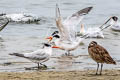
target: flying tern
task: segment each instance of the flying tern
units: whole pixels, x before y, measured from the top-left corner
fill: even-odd
[[[70,51],[72,51],[78,48],[79,45],[83,39],[84,38],[78,38],[76,35],[76,26],[80,23],[84,16],[85,15],[89,13],[87,12],[90,12],[92,8],[93,7],[88,7],[81,10],[73,14],[71,14],[73,15],[67,18],[67,19],[63,21],[60,13],[60,8],[59,10],[58,5],[56,5],[56,23],[57,27],[59,30],[59,35],[58,35],[57,36],[56,40],[54,42],[56,46],[60,49],[64,50],[67,52],[64,54],[69,55],[70,53]],[[52,40],[53,37],[50,37],[46,38]],[[59,38],[57,37],[59,36]]]

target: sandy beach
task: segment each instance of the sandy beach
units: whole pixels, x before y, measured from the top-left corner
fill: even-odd
[[[101,75],[97,75],[93,74],[95,73],[95,70],[84,70],[82,71],[43,71],[27,72],[1,72],[0,75],[0,80],[120,80],[120,70],[103,70],[103,74]]]

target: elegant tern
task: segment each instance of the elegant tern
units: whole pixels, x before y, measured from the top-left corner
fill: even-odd
[[[52,46],[49,44],[45,43],[42,49],[39,49],[30,53],[13,53],[9,55],[12,55],[25,58],[33,62],[38,64],[38,70],[40,68],[40,64],[43,65],[42,63],[48,61],[50,57],[52,54],[52,48],[56,48],[56,46]],[[45,65],[44,65],[45,67],[47,66]]]
[[[62,18],[60,12],[60,8],[59,10],[58,5],[56,5],[56,23],[57,27],[59,30],[60,37],[55,40],[54,42],[56,46],[60,49],[64,50],[67,52],[64,54],[69,55],[70,53],[70,51],[72,51],[76,49],[77,49],[77,48],[82,40],[84,38],[80,38],[76,37],[76,26],[80,23],[84,16],[85,15],[89,13],[87,12],[90,12],[92,8],[93,7],[88,7],[81,10],[73,14],[71,15],[73,16],[68,17],[66,20],[62,21]],[[46,39],[50,39],[51,41],[52,37],[50,37]]]

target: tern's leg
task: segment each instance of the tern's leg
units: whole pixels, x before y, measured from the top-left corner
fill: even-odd
[[[66,51],[65,53],[66,57],[68,54]]]
[[[38,65],[38,69],[40,69],[39,63],[37,63]]]
[[[98,62],[97,65],[96,76],[98,74],[99,64]]]
[[[70,55],[70,51],[66,51],[65,55],[68,56]]]
[[[101,66],[100,75],[102,74],[102,70],[103,64],[101,62]]]
[[[39,64],[43,65],[46,69],[47,67],[47,66],[41,63]]]
[[[70,55],[70,51],[68,51],[68,55]]]

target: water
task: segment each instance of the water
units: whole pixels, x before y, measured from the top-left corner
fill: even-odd
[[[9,14],[10,13],[19,13],[23,12],[36,14],[38,16],[43,20],[40,24],[18,24],[12,23],[8,24],[6,28],[1,32],[0,33],[2,35],[2,39],[0,39],[0,70],[1,72],[8,71],[27,71],[23,68],[26,67],[32,67],[37,65],[35,64],[30,62],[29,60],[23,58],[7,55],[10,53],[17,52],[19,53],[30,52],[38,49],[42,47],[41,43],[46,42],[45,38],[47,35],[47,31],[49,34],[58,29],[55,27],[55,6],[57,1],[60,6],[62,17],[64,18],[79,10],[89,6],[93,6],[94,7],[90,14],[85,17],[83,21],[85,24],[85,28],[92,27],[98,27],[102,25],[109,17],[115,15],[119,17],[120,17],[119,10],[120,4],[119,6],[120,1],[118,0],[69,0],[71,1],[63,0],[57,0],[59,1],[53,0],[28,0],[30,1],[22,0],[0,0],[0,12]],[[105,39],[87,39],[83,41],[85,45],[81,46],[76,50],[70,53],[74,55],[75,56],[67,57],[63,56],[64,52],[64,51],[54,49],[52,57],[49,61],[45,62],[45,63],[50,69],[47,70],[77,70],[96,69],[96,64],[88,55],[87,47],[90,42],[90,41],[94,40],[96,41],[107,49],[112,57],[116,60],[117,64],[118,65],[110,65],[106,64],[104,65],[104,69],[120,69],[120,52],[120,34],[119,32],[115,32],[110,29],[107,29],[104,31]],[[12,64],[10,65],[2,65],[5,63],[9,63],[7,62],[12,62]],[[50,31],[47,29],[51,27]],[[56,69],[51,69],[53,67]],[[79,26],[78,29],[80,28]]]

